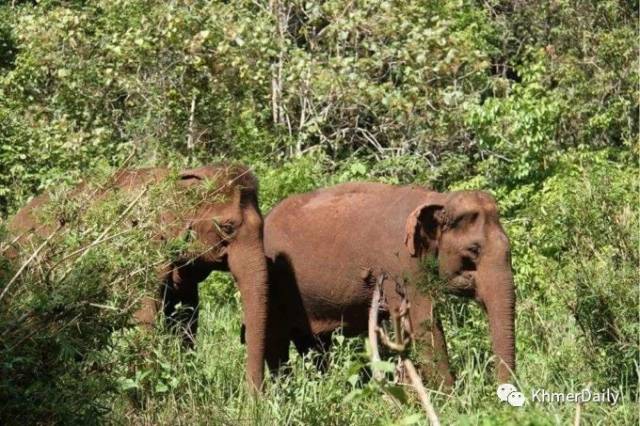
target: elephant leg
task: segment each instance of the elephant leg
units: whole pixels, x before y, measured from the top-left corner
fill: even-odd
[[[287,324],[289,323],[284,307],[274,303],[269,307],[266,331],[265,360],[267,364],[268,368],[272,375],[277,374],[282,366],[289,361],[289,353],[290,339],[289,330]],[[278,300],[277,296],[272,295],[270,300]]]
[[[158,310],[157,307],[158,303],[156,299],[152,297],[144,297],[141,302],[140,308],[133,314],[134,319],[136,323],[146,329],[152,329],[156,319]]]
[[[439,317],[436,317],[434,327],[432,332],[434,337],[435,345],[435,351],[434,360],[436,363],[437,370],[441,379],[442,383],[446,389],[451,389],[453,386],[455,381],[455,377],[450,368],[447,348],[445,336],[441,321]]]
[[[442,384],[446,389],[450,389],[453,385],[454,381],[450,369],[445,338],[440,319],[432,309],[433,305],[431,299],[415,292],[412,298],[410,298],[411,304],[410,315],[414,333],[415,340],[419,358],[417,366],[423,378],[436,384]]]
[[[188,271],[182,271],[183,268],[174,268],[172,272],[167,275],[161,288],[161,299],[163,302],[163,310],[168,328],[177,333],[182,335],[185,346],[192,347],[195,343],[195,336],[197,331],[198,321],[198,311],[199,299],[197,281],[188,279],[189,275]]]
[[[285,335],[275,336],[272,335],[267,337],[267,344],[265,356],[268,368],[273,375],[277,374],[280,370],[281,367],[289,361],[289,349],[290,341]]]
[[[314,362],[319,371],[326,372],[329,366],[329,351],[331,347],[332,336],[329,332],[328,334],[316,335],[297,335],[293,340],[298,353],[303,356],[313,350],[317,353],[317,357],[314,358]]]
[[[319,371],[323,373],[327,371],[330,365],[330,351],[332,343],[332,334],[324,334],[326,335],[315,336],[315,344],[313,348],[320,354],[316,360],[316,367]]]

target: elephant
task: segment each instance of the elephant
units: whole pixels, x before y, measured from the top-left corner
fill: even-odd
[[[161,309],[172,328],[182,330],[185,343],[191,347],[197,330],[198,304],[198,284],[214,270],[230,271],[240,291],[246,329],[247,353],[247,378],[252,390],[259,390],[263,383],[268,294],[267,267],[263,244],[263,219],[258,203],[258,183],[256,177],[245,166],[228,164],[214,164],[179,172],[171,190],[180,194],[201,190],[198,200],[190,204],[177,195],[175,206],[156,215],[154,226],[158,228],[159,241],[185,236],[195,240],[201,250],[186,253],[169,260],[159,268],[159,285],[157,297],[144,299],[134,318],[143,325],[150,326]],[[9,257],[18,255],[21,247],[35,234],[43,238],[52,233],[56,226],[50,223],[40,223],[39,213],[52,198],[46,193],[33,199],[15,215],[8,225],[9,233],[16,236],[13,246],[9,252]],[[119,170],[105,187],[91,195],[92,202],[105,198],[115,190],[133,194],[176,178],[175,173],[165,168]],[[71,193],[81,193],[88,190],[86,184],[82,184]],[[179,305],[187,309],[175,309]]]
[[[401,299],[389,287],[393,281],[403,280],[411,306],[410,319],[414,327],[415,346],[423,359],[433,363],[428,367],[422,364],[421,373],[449,388],[455,383],[449,367],[445,336],[436,310],[434,319],[433,298],[420,285],[431,275],[437,275],[437,284],[443,292],[475,299],[488,315],[492,347],[497,360],[496,375],[500,383],[507,382],[515,371],[515,291],[511,264],[510,243],[500,222],[496,201],[489,193],[481,191],[434,192],[415,185],[400,186],[378,183],[359,182],[343,184],[289,197],[278,204],[265,218],[265,252],[269,260],[270,300],[266,360],[270,369],[275,371],[287,360],[290,341],[302,354],[313,348],[326,349],[333,331],[340,328],[346,337],[363,334],[366,330],[375,281],[381,272],[394,279],[384,282],[384,294],[390,296],[388,312],[398,312]],[[434,273],[424,266],[430,262]]]

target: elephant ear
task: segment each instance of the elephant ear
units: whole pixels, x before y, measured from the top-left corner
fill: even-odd
[[[210,181],[216,184],[209,187],[209,191],[213,191],[213,194],[229,195],[233,196],[233,203],[237,204],[239,196],[236,195],[234,190],[236,186],[230,185],[231,181],[226,181],[225,170],[209,166],[203,166],[201,167],[184,170],[179,173],[179,184],[187,188],[202,184],[205,181]]]
[[[405,244],[411,256],[419,256],[423,253],[434,251],[437,247],[437,241],[440,233],[443,213],[444,200],[439,196],[420,205],[411,213],[407,219],[405,227]]]
[[[251,171],[243,166],[236,165],[226,166],[223,165],[215,166],[210,165],[186,170],[180,172],[179,177],[183,185],[192,185],[204,180],[211,180],[217,182],[219,188],[216,192],[229,195],[233,195],[234,203],[238,201],[243,205],[250,202],[257,206],[257,197],[258,183],[256,178]]]
[[[194,183],[210,178],[214,177],[210,167],[205,166],[197,168],[184,170],[179,173],[179,177],[182,182],[187,183]]]
[[[237,168],[222,166],[203,166],[197,168],[184,170],[179,173],[180,183],[188,187],[200,184],[205,180],[209,180],[216,183],[212,190],[212,199],[218,204],[224,204],[228,206],[233,206],[228,211],[222,221],[237,228],[243,221],[242,208],[246,204],[245,199],[247,198],[246,191],[243,187],[238,184],[238,177],[234,174],[238,174]],[[217,227],[223,226],[223,223],[214,225]],[[247,174],[254,179],[252,174]]]

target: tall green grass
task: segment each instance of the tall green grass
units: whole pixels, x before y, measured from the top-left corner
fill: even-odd
[[[244,349],[239,341],[240,307],[236,301],[222,305],[215,301],[219,285],[216,281],[227,279],[218,276],[208,279],[203,288],[218,287],[212,291],[206,289],[201,313],[202,319],[197,351],[186,353],[180,350],[175,340],[157,337],[142,369],[146,375],[139,383],[125,391],[113,403],[114,411],[108,415],[115,422],[156,424],[356,425],[387,424],[425,424],[426,418],[417,400],[407,391],[409,397],[405,404],[387,397],[380,386],[369,380],[364,338],[347,339],[337,333],[329,356],[329,367],[326,373],[319,373],[315,367],[314,352],[302,358],[292,350],[292,358],[286,372],[268,382],[263,398],[255,400],[246,392],[243,373]],[[512,407],[498,400],[486,346],[469,344],[468,336],[448,322],[462,319],[459,312],[447,312],[447,333],[458,378],[452,394],[431,393],[432,400],[443,424],[473,425],[477,424],[540,425],[572,424],[576,409],[574,404],[527,402],[523,408]],[[564,366],[566,374],[560,377],[554,373],[558,360],[542,344],[519,351],[518,388],[529,397],[533,389],[544,388],[556,392],[574,392],[582,390],[585,385],[572,376],[572,368],[589,368],[578,359]],[[629,387],[622,383],[615,388],[624,394],[616,406],[592,403],[583,405],[581,413],[582,424],[634,424],[638,421],[637,404],[629,395]],[[568,342],[559,349],[565,358],[579,355],[580,349],[567,337]],[[564,327],[553,326],[550,319],[545,325],[554,329],[559,336],[576,324],[567,323]],[[484,330],[471,329],[479,334],[477,340],[486,340]]]
[[[166,249],[149,244],[150,221],[164,197],[144,201],[131,213],[144,219],[131,229],[128,219],[112,229],[113,239],[95,246],[82,260],[57,263],[68,253],[91,242],[122,213],[130,199],[114,197],[82,214],[74,214],[82,203],[55,203],[48,213],[53,219],[63,212],[72,219],[65,230],[22,275],[0,306],[0,421],[4,424],[44,423],[328,425],[423,424],[427,421],[412,392],[370,381],[365,340],[335,335],[327,373],[317,372],[313,353],[303,358],[295,353],[281,375],[269,378],[263,396],[256,400],[247,393],[244,374],[245,349],[240,341],[241,307],[237,290],[229,274],[215,273],[202,283],[201,320],[196,350],[184,351],[176,337],[159,328],[151,333],[132,326],[129,319],[135,301],[156,285],[152,264],[171,253],[171,245]],[[437,307],[444,321],[451,362],[458,380],[449,395],[432,388],[431,398],[443,424],[509,424],[554,425],[574,422],[576,404],[531,402],[531,391],[542,388],[554,393],[610,388],[622,394],[617,405],[586,403],[580,409],[581,424],[638,424],[638,320],[637,315],[638,213],[631,203],[637,190],[636,169],[612,162],[610,152],[592,156],[569,155],[561,168],[537,189],[492,187],[503,210],[503,223],[512,242],[517,298],[517,386],[530,399],[520,409],[498,401],[486,317],[476,304],[448,296]],[[347,162],[335,169],[321,157],[309,155],[280,168],[257,166],[264,212],[288,194],[364,176],[383,181],[399,180],[392,174],[383,175]],[[3,287],[18,266],[3,260]],[[484,186],[483,176],[453,185],[459,188]]]

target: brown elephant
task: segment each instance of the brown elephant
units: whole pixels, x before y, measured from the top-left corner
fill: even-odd
[[[159,289],[157,299],[145,300],[134,316],[142,324],[151,324],[161,308],[168,322],[185,333],[185,341],[191,344],[197,328],[198,304],[198,283],[203,280],[214,270],[230,271],[240,290],[246,328],[247,354],[247,378],[254,388],[260,388],[263,380],[268,287],[266,262],[263,246],[263,221],[258,204],[258,183],[253,174],[244,166],[217,164],[179,172],[172,191],[180,194],[195,190],[199,195],[194,203],[179,202],[173,210],[160,212],[157,216],[159,241],[184,235],[196,241],[199,250],[168,261],[159,271]],[[106,197],[113,191],[123,191],[136,194],[149,187],[177,177],[165,168],[136,169],[117,172],[105,188],[91,195],[93,202]],[[10,251],[15,257],[33,233],[44,237],[52,233],[56,227],[49,223],[39,223],[39,212],[50,199],[49,195],[44,194],[35,198],[17,213],[8,226],[10,233],[19,237]],[[83,184],[72,192],[76,194],[88,191],[87,186]],[[175,310],[178,304],[187,309]],[[185,200],[176,196],[177,200]]]
[[[328,344],[330,333],[340,327],[346,336],[360,335],[367,330],[368,313],[375,281],[382,272],[393,278],[383,285],[404,279],[411,306],[410,313],[418,348],[422,348],[425,360],[433,360],[441,381],[448,386],[454,382],[449,369],[445,338],[438,318],[433,318],[432,298],[419,287],[428,277],[423,262],[436,258],[439,271],[438,285],[445,291],[476,299],[488,314],[493,351],[499,361],[496,371],[499,382],[506,382],[515,370],[515,349],[514,322],[515,296],[508,239],[500,223],[496,202],[489,194],[479,191],[440,193],[413,186],[396,186],[377,183],[348,183],[309,193],[289,197],[276,206],[265,219],[265,252],[270,259],[271,305],[269,313],[267,363],[272,370],[287,360],[289,344],[292,340],[300,352]],[[385,288],[390,312],[398,311],[400,299],[391,288]],[[423,365],[422,371],[430,376],[433,369]]]

